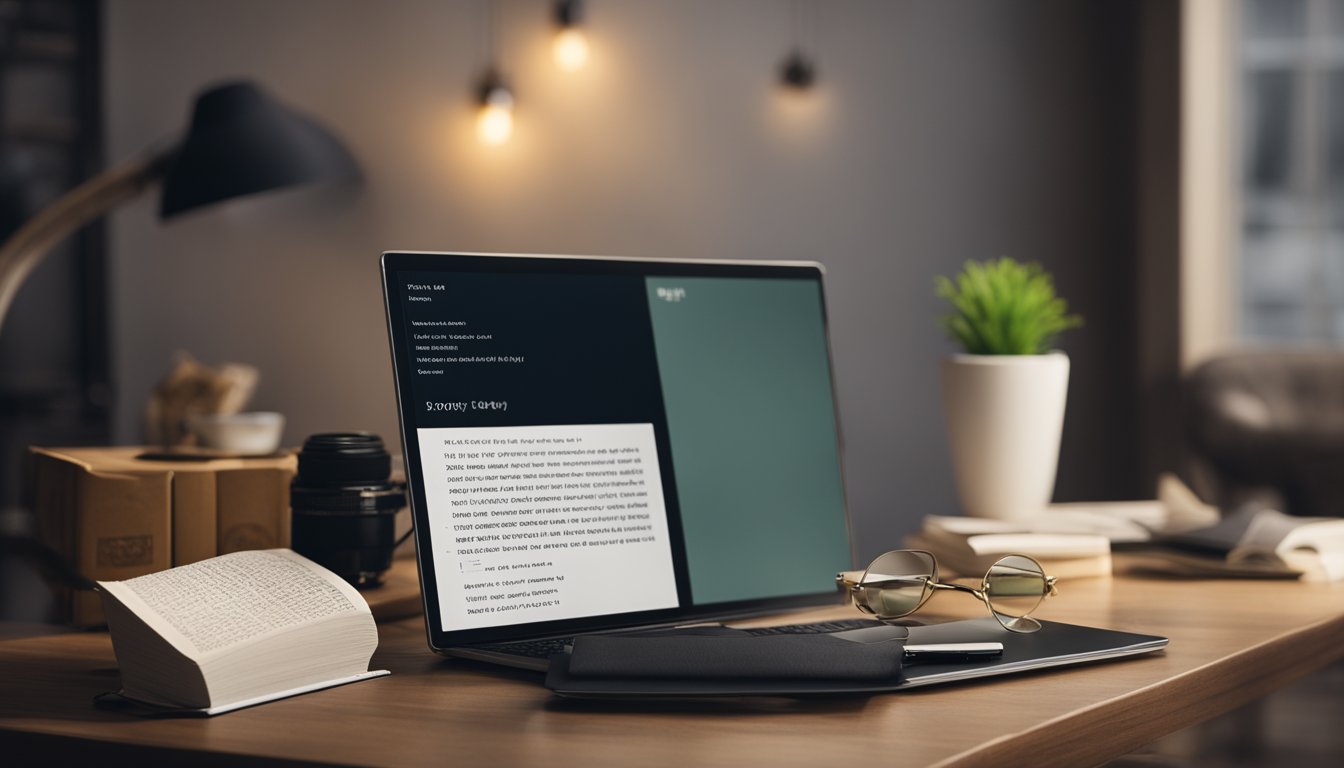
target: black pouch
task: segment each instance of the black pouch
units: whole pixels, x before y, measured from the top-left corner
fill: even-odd
[[[621,635],[588,635],[576,637],[566,663],[570,678],[649,678],[695,680],[760,680],[764,679],[875,682],[895,682],[901,679],[904,651],[904,639],[894,638],[872,643],[856,642],[827,634],[756,635],[742,630],[715,628]]]

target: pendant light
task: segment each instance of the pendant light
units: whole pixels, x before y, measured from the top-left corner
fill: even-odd
[[[495,44],[495,0],[489,0],[486,5],[485,20],[485,43],[487,66],[476,92],[478,108],[476,127],[478,139],[487,145],[500,145],[506,143],[512,135],[514,124],[513,112],[514,96],[496,65]]]
[[[816,78],[816,68],[814,58],[807,53],[811,41],[804,38],[810,38],[810,19],[805,18],[805,11],[803,0],[791,0],[791,22],[792,42],[790,50],[779,66],[779,75],[781,84],[788,88],[801,91],[809,89],[814,85]]]
[[[554,20],[557,27],[557,33],[553,43],[553,57],[557,65],[563,70],[569,72],[578,71],[586,65],[589,55],[589,48],[582,26],[583,8],[581,0],[557,0],[554,4]]]

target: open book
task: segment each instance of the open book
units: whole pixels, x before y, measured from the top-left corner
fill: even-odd
[[[120,667],[124,697],[147,704],[213,714],[344,683],[389,674],[367,668],[378,641],[377,630],[366,602],[352,586],[321,566],[287,549],[238,552],[118,582],[99,582],[114,650]]]
[[[1300,578],[1315,581],[1344,581],[1344,518],[1293,517],[1275,510],[1247,507],[1230,514],[1213,526],[1177,534],[1154,536],[1150,544],[1125,554],[1126,567],[1134,570],[1167,572],[1181,575],[1274,578]]]

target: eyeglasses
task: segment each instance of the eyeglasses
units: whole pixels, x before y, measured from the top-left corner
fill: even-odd
[[[1037,632],[1042,625],[1028,615],[1048,596],[1057,594],[1054,577],[1046,576],[1041,565],[1032,558],[1022,555],[1007,555],[991,565],[978,588],[939,580],[936,560],[930,552],[919,550],[894,550],[877,557],[860,576],[856,570],[837,574],[837,584],[849,595],[857,608],[886,622],[914,613],[938,590],[951,590],[970,593],[983,602],[998,622],[1008,630],[1021,633]]]

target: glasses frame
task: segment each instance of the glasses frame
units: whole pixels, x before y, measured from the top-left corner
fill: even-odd
[[[953,591],[971,594],[984,604],[996,621],[1007,630],[1020,633],[1031,633],[1041,630],[1041,623],[1030,616],[1046,598],[1057,595],[1056,577],[1046,575],[1040,563],[1029,556],[1017,554],[1006,555],[993,563],[982,578],[978,587],[939,580],[937,559],[930,551],[913,549],[890,550],[878,556],[862,571],[846,571],[838,573],[836,577],[837,586],[848,595],[856,608],[883,621],[898,619],[915,613],[938,591]],[[917,604],[909,610],[902,613],[881,617],[869,604],[865,591],[864,577],[876,562],[885,556],[900,552],[907,552],[928,556],[932,572],[927,576],[920,576],[926,586]],[[995,567],[1012,557],[1024,558],[1034,564],[1043,577],[1042,595],[1036,606],[1021,616],[1015,617],[1000,613],[994,609],[989,593],[989,578]]]

